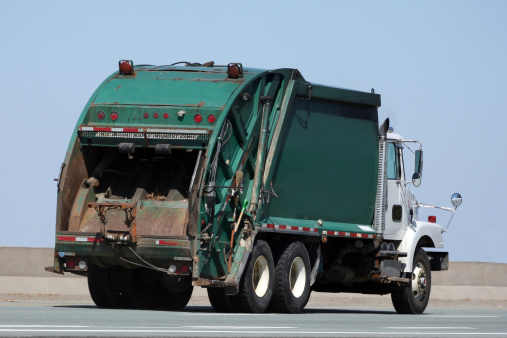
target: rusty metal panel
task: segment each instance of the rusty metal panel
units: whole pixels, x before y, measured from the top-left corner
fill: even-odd
[[[176,203],[164,202],[150,202],[151,206],[140,208],[137,214],[137,234],[140,236],[166,236],[170,237],[175,236],[187,236],[188,218],[188,201],[174,202]],[[163,207],[164,204],[174,205],[176,207]]]
[[[188,201],[170,202],[158,202],[152,201],[144,205],[136,207],[136,220],[137,236],[164,236],[168,237],[179,236],[186,236],[188,224]],[[125,211],[120,209],[111,209],[105,214],[106,224],[105,228],[108,230],[119,231],[130,231],[126,223]],[[100,232],[102,223],[98,214],[94,208],[89,208],[85,213],[79,228],[78,232]]]
[[[83,183],[81,187],[77,193],[70,213],[68,231],[78,231],[83,217],[88,209],[88,203],[93,202],[95,199],[94,189],[87,186]]]
[[[60,190],[58,194],[56,225],[56,231],[64,231],[68,230],[69,219],[75,196],[82,183],[85,178],[88,178],[87,168],[84,161],[83,155],[80,149],[80,142],[76,138],[71,156],[68,163],[63,170],[61,177],[61,182],[59,182]]]

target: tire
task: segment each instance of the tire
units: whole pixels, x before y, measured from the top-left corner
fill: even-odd
[[[152,297],[151,307],[158,309],[169,310],[174,311],[181,310],[186,307],[192,295],[193,290],[193,286],[190,286],[182,291],[177,292],[168,290],[158,282],[155,290],[155,294],[153,298]]]
[[[148,273],[147,269],[128,269],[129,273],[129,277],[127,281],[127,289],[129,301],[129,308],[138,309],[146,309],[150,304],[154,294],[154,286],[155,280],[148,278]]]
[[[128,277],[128,269],[121,267],[114,267],[110,269],[110,274],[112,299],[113,307],[119,309],[125,309],[130,307],[127,294],[127,284],[126,280]]]
[[[262,313],[266,311],[270,303],[273,294],[274,278],[274,268],[273,257],[269,246],[264,240],[260,240],[255,243],[253,251],[250,257],[240,282],[238,295],[231,297],[235,309],[240,312],[257,313]]]
[[[89,265],[88,270],[88,274],[87,278],[89,291],[92,299],[95,304],[100,308],[114,308],[113,299],[111,291],[110,276],[110,269],[104,268],[99,267],[95,265]]]
[[[208,298],[213,308],[216,312],[229,313],[234,312],[235,310],[231,297],[225,294],[225,288],[219,288],[217,287],[213,288],[209,287],[211,288],[207,288]]]
[[[111,269],[111,287],[113,302],[113,307],[117,308],[134,309],[144,309],[148,307],[154,294],[153,285],[144,280],[145,269],[129,269],[122,267],[115,267]]]
[[[271,311],[286,313],[300,313],[306,305],[310,296],[310,280],[311,268],[308,253],[304,245],[300,242],[294,242],[288,246],[278,260],[275,269],[274,292],[270,307]]]
[[[429,259],[425,251],[421,248],[417,248],[415,253],[413,267],[413,271],[411,275],[412,282],[400,289],[393,290],[391,294],[392,303],[396,311],[401,314],[419,314],[423,313],[427,306],[430,297],[431,287],[431,269]]]

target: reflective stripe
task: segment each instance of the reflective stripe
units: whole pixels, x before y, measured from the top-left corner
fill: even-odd
[[[261,226],[265,228],[282,230],[286,230],[302,232],[318,232],[318,228],[302,227],[283,225],[278,225],[274,224],[262,223]]]
[[[151,128],[147,128],[146,131],[147,133],[178,134],[201,134],[206,135],[210,133],[210,131],[202,129],[183,129],[179,128],[171,129]],[[84,131],[107,132],[125,132],[134,133],[143,132],[143,128],[133,128],[111,127],[100,127],[84,126],[80,126],[77,130]]]
[[[335,231],[323,230],[322,233],[324,235],[335,236],[346,237],[365,238],[371,239],[375,239],[377,235],[375,234],[355,233],[347,232]]]
[[[179,134],[177,133],[188,134],[208,134],[208,130],[196,129],[150,129],[152,128],[145,130],[149,133],[172,133]]]
[[[155,243],[157,245],[165,245],[174,246],[178,246],[178,243],[176,242],[170,242],[162,240],[156,240]]]
[[[75,242],[100,242],[100,239],[95,237],[82,237],[64,236],[58,236],[57,239],[58,241]]]

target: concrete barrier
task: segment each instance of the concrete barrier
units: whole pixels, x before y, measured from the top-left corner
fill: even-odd
[[[0,247],[0,301],[7,302],[29,302],[40,301],[75,302],[92,303],[88,290],[86,278],[68,273],[63,276],[45,271],[44,268],[52,265],[54,252],[53,248],[34,248]],[[507,264],[493,263],[461,262],[451,262],[449,271],[432,272],[432,286],[430,306],[476,306],[503,307],[507,306]],[[337,294],[319,293],[313,292],[307,307],[391,305],[390,296],[352,294]],[[190,305],[209,305],[205,289],[195,288]]]

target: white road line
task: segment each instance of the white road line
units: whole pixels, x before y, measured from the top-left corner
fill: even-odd
[[[266,313],[262,314],[242,313],[189,313],[183,312],[181,313],[173,313],[175,314],[182,315],[186,315],[193,316],[200,315],[207,316],[205,315],[214,316],[262,316],[272,316],[276,314]]]
[[[185,329],[218,329],[216,330],[225,329],[236,329],[240,330],[245,329],[297,329],[297,327],[278,327],[272,326],[268,327],[248,326],[218,326],[167,326],[159,327],[149,326],[151,327],[135,326],[131,327],[127,326],[123,326],[122,329],[129,330],[162,330]],[[0,325],[0,328],[70,328],[88,328],[93,329],[93,326],[55,325]],[[113,326],[108,326],[106,325],[101,327],[104,329],[117,329]]]
[[[0,327],[7,327],[5,328],[12,327],[28,327],[35,328],[39,327],[44,328],[84,328],[91,327],[91,326],[71,325],[0,325]]]
[[[411,330],[418,329],[422,330],[429,329],[475,329],[477,328],[469,327],[432,327],[429,326],[425,327],[383,327],[386,329],[394,329]]]
[[[132,330],[120,329],[112,330],[96,329],[98,330],[90,329],[75,330],[67,329],[54,330],[46,329],[0,329],[0,332],[46,332],[59,333],[68,332],[81,333],[85,332],[90,333],[164,333],[168,334],[175,333],[222,333],[245,334],[285,334],[289,335],[300,334],[308,334],[310,331],[263,331],[227,330]],[[388,336],[393,335],[421,335],[423,334],[429,336],[434,335],[438,336],[449,335],[472,335],[476,336],[495,335],[507,335],[507,332],[476,332],[472,333],[468,332],[399,332],[388,332],[358,331],[329,331],[317,332],[313,331],[311,335],[323,335],[327,334],[332,335],[336,335],[340,334],[345,335],[367,335],[365,336],[380,335]]]
[[[205,328],[224,329],[295,329],[298,327],[268,327],[248,326],[182,326],[177,328]]]
[[[500,318],[500,316],[490,316],[486,315],[482,316],[470,315],[432,315],[425,315],[425,317],[430,317],[449,318]]]

